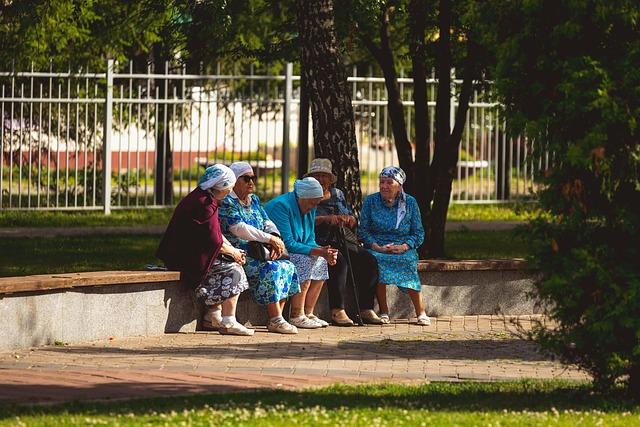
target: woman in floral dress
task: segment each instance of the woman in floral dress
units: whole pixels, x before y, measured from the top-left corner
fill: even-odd
[[[199,181],[198,186],[178,204],[156,253],[157,257],[163,260],[169,269],[181,271],[183,280],[195,289],[195,294],[207,307],[202,324],[205,329],[217,330],[222,334],[245,335],[253,335],[254,330],[247,328],[236,320],[235,313],[239,294],[249,287],[245,273],[241,265],[245,263],[245,256],[243,252],[233,247],[222,235],[219,220],[218,203],[229,194],[236,181],[233,171],[224,165],[217,164],[207,168]]]
[[[386,285],[394,285],[408,293],[414,306],[418,325],[430,325],[430,320],[426,314],[421,292],[421,285],[417,270],[418,257],[417,250],[424,240],[424,234],[419,207],[415,199],[401,190],[406,178],[404,171],[397,167],[391,166],[383,169],[380,175],[379,182],[380,191],[365,198],[363,205],[358,232],[359,237],[378,263],[380,284],[376,290],[381,319],[385,322],[389,323],[389,310],[386,297]]]
[[[272,251],[272,261],[261,261],[247,256],[247,261],[244,266],[254,298],[260,304],[266,306],[269,317],[268,330],[276,333],[293,334],[297,333],[297,328],[286,321],[282,316],[282,310],[287,299],[291,296],[301,291],[295,267],[290,261],[278,259],[284,250],[284,244],[279,236],[278,230],[264,210],[258,197],[253,193],[255,189],[255,176],[252,168],[247,162],[235,162],[230,167],[236,175],[237,180],[233,190],[224,200],[220,209],[221,228],[233,246],[246,250],[249,241],[257,241],[271,245]]]

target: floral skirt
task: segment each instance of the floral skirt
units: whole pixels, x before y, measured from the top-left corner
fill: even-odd
[[[326,280],[329,278],[327,261],[324,258],[320,257],[298,254],[290,254],[290,261],[295,265],[300,283],[301,283],[311,280]]]
[[[244,268],[248,278],[250,288],[257,303],[263,305],[278,302],[300,292],[300,287],[298,277],[295,266],[291,262],[286,260],[260,261],[247,256],[247,261]]]
[[[235,262],[230,262],[216,258],[213,263],[209,271],[202,282],[195,290],[198,299],[202,299],[207,306],[220,304],[225,300],[241,293],[249,287],[246,275],[241,265]]]

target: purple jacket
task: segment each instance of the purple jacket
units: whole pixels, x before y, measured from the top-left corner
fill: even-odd
[[[190,284],[199,284],[209,270],[222,245],[223,240],[218,217],[218,201],[207,191],[203,190],[198,187],[186,196],[177,206],[156,252],[156,256],[163,261],[169,269],[181,271],[184,279]]]

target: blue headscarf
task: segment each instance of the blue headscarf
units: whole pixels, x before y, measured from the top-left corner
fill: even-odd
[[[296,180],[294,184],[294,191],[297,197],[301,199],[308,199],[321,198],[325,195],[321,185],[315,178],[311,177],[307,177],[300,180]]]
[[[396,223],[395,227],[397,230],[402,220],[406,215],[407,210],[406,205],[406,195],[403,190],[402,186],[406,180],[406,174],[401,168],[393,166],[388,166],[383,169],[380,174],[380,178],[384,177],[393,179],[401,185],[401,190],[399,196],[397,213],[396,214]]]
[[[223,190],[234,186],[236,181],[236,177],[233,171],[227,166],[220,164],[214,164],[206,169],[198,182],[198,186],[203,190],[207,190],[211,188],[215,190]]]

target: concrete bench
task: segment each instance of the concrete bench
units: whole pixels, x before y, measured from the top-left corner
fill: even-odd
[[[0,317],[6,326],[0,329],[0,350],[19,348],[62,342],[76,342],[127,336],[151,336],[165,333],[190,332],[197,330],[203,308],[194,298],[192,289],[182,283],[179,272],[134,271],[104,271],[100,272],[74,273],[0,278]],[[484,260],[480,261],[426,261],[418,265],[429,315],[514,314],[518,315],[541,313],[541,308],[526,295],[533,290],[534,272],[528,270],[523,260]],[[256,325],[266,324],[266,310],[254,302],[248,291],[240,296],[237,313],[238,320]],[[414,313],[408,296],[391,286],[387,293],[393,318],[412,318]],[[328,320],[330,313],[325,289],[320,297],[317,313]],[[348,311],[353,314],[352,295],[347,295]]]

